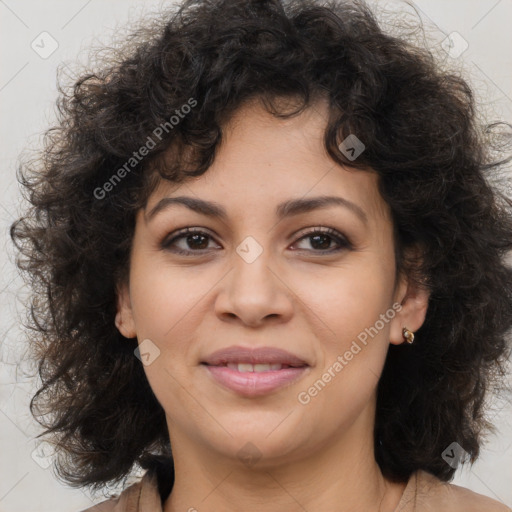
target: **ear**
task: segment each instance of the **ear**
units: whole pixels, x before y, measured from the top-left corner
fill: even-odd
[[[115,325],[122,335],[127,338],[132,338],[136,337],[135,323],[134,321],[128,283],[124,282],[116,287],[117,295],[117,310],[115,318]]]
[[[426,315],[430,293],[426,286],[414,282],[406,276],[402,275],[396,288],[394,304],[399,304],[400,306],[394,306],[396,309],[396,316],[391,320],[390,333],[390,343],[397,345],[401,344],[405,341],[403,335],[403,328],[406,328],[414,333],[422,326]]]

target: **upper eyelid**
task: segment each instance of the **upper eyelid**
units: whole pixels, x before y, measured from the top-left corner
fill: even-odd
[[[352,246],[351,240],[342,232],[335,228],[328,226],[319,225],[302,228],[289,236],[294,239],[295,242],[299,241],[303,238],[310,236],[317,233],[324,233],[329,236],[338,238],[347,246]],[[208,236],[218,244],[219,243],[216,239],[216,235],[212,234],[209,229],[197,226],[180,228],[164,238],[161,245],[166,246],[178,239],[195,234],[204,234]],[[190,252],[201,252],[199,250]]]

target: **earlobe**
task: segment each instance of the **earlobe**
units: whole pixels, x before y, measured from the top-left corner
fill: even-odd
[[[136,337],[136,332],[128,286],[127,284],[122,284],[117,287],[117,310],[115,318],[115,325],[122,335],[127,338],[132,338]]]
[[[406,279],[398,288],[398,295],[397,302],[400,303],[400,308],[391,323],[390,336],[390,343],[397,345],[407,342],[411,343],[414,337],[414,333],[423,325],[427,312],[430,293],[426,287],[419,284],[413,284]],[[404,333],[404,328],[408,331]]]

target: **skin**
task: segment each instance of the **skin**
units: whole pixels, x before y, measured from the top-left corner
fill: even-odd
[[[123,336],[151,340],[161,353],[144,368],[149,382],[166,415],[176,470],[174,487],[164,506],[164,511],[305,511],[394,511],[406,486],[385,480],[374,459],[373,438],[377,385],[390,343],[403,344],[402,327],[415,332],[424,321],[429,294],[396,274],[390,210],[377,190],[377,175],[372,171],[353,170],[336,165],[326,153],[322,139],[327,117],[327,104],[320,101],[294,118],[283,120],[272,117],[254,100],[242,107],[225,127],[223,141],[214,162],[205,174],[178,185],[162,181],[137,216],[128,282],[119,286],[116,324]],[[200,362],[213,351],[233,345],[285,348],[308,362],[310,366],[300,379],[263,397],[244,397],[216,383]],[[306,406],[297,400],[298,393],[308,390],[365,329],[373,325],[395,303],[402,308]],[[323,195],[341,196],[360,207],[368,218],[366,224],[349,207],[331,206],[279,220],[274,213],[277,205],[285,200]],[[180,205],[167,206],[149,219],[149,213],[164,197],[189,196],[215,202],[227,209],[227,220],[211,218]],[[352,247],[325,254],[320,250],[340,248],[334,237],[316,241],[310,237],[321,226],[331,227],[350,240]],[[235,250],[248,235],[254,238],[264,251],[249,264]],[[198,228],[209,235],[198,243],[184,237],[165,248],[162,243],[183,227]],[[242,461],[237,452],[249,442],[258,458],[253,464]],[[183,256],[171,251],[175,247],[195,252]]]

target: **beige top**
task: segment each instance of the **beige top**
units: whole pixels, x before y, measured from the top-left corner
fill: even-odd
[[[410,477],[401,499],[394,512],[512,512],[512,509],[497,501],[459,486],[446,483],[431,474],[424,471],[418,471]],[[140,481],[129,486],[116,498],[112,498],[80,512],[163,512],[163,507],[155,475],[151,477],[147,472]]]

